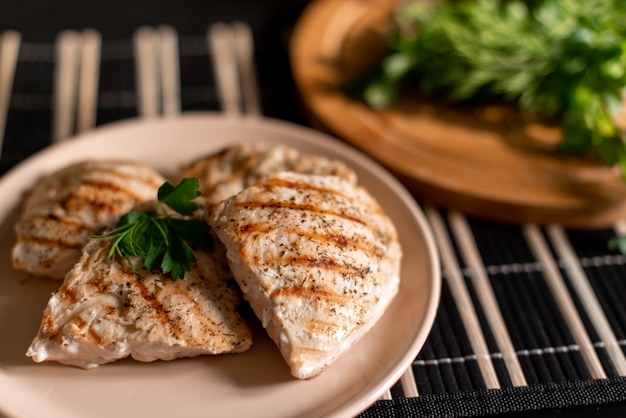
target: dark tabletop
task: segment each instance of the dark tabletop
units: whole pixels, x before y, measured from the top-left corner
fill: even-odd
[[[240,20],[250,24],[254,36],[257,67],[264,115],[304,125],[308,122],[298,100],[291,76],[288,58],[288,46],[292,28],[309,1],[305,0],[175,0],[118,0],[100,1],[6,0],[0,3],[0,33],[8,28],[19,31],[31,55],[21,58],[15,78],[15,88],[0,166],[2,174],[29,155],[46,146],[49,140],[50,108],[43,105],[28,106],[26,98],[49,96],[52,88],[48,78],[36,76],[52,71],[51,52],[56,36],[64,29],[95,28],[103,37],[103,55],[111,56],[113,46],[123,51],[128,49],[134,32],[139,26],[167,24],[176,28],[182,42],[191,44],[205,33],[211,22]],[[420,397],[416,400],[407,400],[400,382],[391,389],[392,400],[378,402],[363,415],[373,417],[419,415],[476,416],[497,414],[510,417],[583,417],[626,416],[626,381],[614,369],[588,319],[582,315],[607,374],[606,379],[591,379],[580,364],[580,357],[558,314],[545,306],[529,309],[529,316],[542,324],[526,323],[502,305],[503,313],[528,381],[528,386],[522,389],[511,386],[490,335],[486,336],[496,370],[504,383],[499,391],[487,391],[480,377],[449,289],[444,285],[440,310],[429,340],[412,367]],[[469,223],[486,265],[493,267],[489,274],[499,302],[518,294],[511,302],[532,305],[533,292],[547,292],[538,271],[513,271],[532,284],[528,288],[502,280],[511,276],[509,267],[532,265],[528,250],[524,245],[520,226],[496,224],[470,218]],[[566,232],[581,261],[590,261],[585,267],[603,305],[609,307],[606,314],[623,349],[626,315],[623,311],[625,292],[626,268],[623,259],[607,250],[604,244],[612,231],[602,230],[570,230]],[[115,68],[103,59],[100,90],[134,88],[130,60]],[[181,66],[188,78],[182,80],[182,89],[213,82],[193,70],[195,63],[193,53],[181,58]],[[136,111],[126,107],[102,106],[98,111],[98,125],[137,115]],[[213,90],[207,101],[183,100],[182,110],[218,110],[218,104]],[[126,67],[127,74],[115,72]]]

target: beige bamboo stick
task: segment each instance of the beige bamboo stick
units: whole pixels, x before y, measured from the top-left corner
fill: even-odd
[[[158,33],[151,27],[143,26],[136,30],[134,34],[133,41],[135,54],[136,72],[136,80],[138,112],[141,117],[150,118],[159,116],[160,110],[160,88],[158,60]]]
[[[464,216],[457,212],[451,212],[449,217],[451,225],[464,260],[470,270],[470,278],[484,311],[485,315],[501,353],[513,386],[526,386],[527,382],[501,313],[475,242],[468,224]]]
[[[100,68],[101,42],[101,35],[96,31],[92,29],[86,29],[81,32],[82,42],[80,56],[80,67],[77,104],[77,116],[76,130],[78,134],[92,129],[96,124],[97,109],[99,82]]]
[[[180,87],[179,50],[178,45],[178,35],[176,31],[173,27],[167,25],[163,25],[158,27],[159,38],[161,91],[162,95],[162,105],[163,115],[168,116],[175,116],[181,112]]]
[[[1,155],[11,95],[13,89],[13,85],[15,70],[17,66],[19,52],[21,40],[21,36],[19,32],[10,30],[0,33],[0,153]]]
[[[438,211],[431,207],[426,207],[425,210],[437,242],[444,270],[444,276],[448,282],[451,293],[456,305],[470,342],[483,378],[488,389],[498,389],[500,385],[477,315],[458,263],[443,220]]]
[[[56,41],[56,62],[54,79],[53,108],[52,139],[53,143],[58,143],[67,140],[73,135],[74,129],[80,62],[80,52],[81,38],[78,32],[73,30],[65,30],[58,35]]]
[[[557,264],[554,260],[548,247],[539,229],[536,225],[527,225],[522,229],[531,250],[537,260],[541,263],[543,275],[568,326],[593,379],[594,378],[605,378],[606,375],[582,321],[560,273]]]
[[[620,376],[626,376],[626,359],[617,339],[606,317],[591,285],[588,280],[584,271],[562,227],[555,225],[551,225],[546,229],[549,237],[562,261],[571,283],[577,294],[589,318],[600,338],[615,368]]]
[[[237,57],[234,53],[234,41],[231,29],[226,23],[219,22],[210,26],[207,33],[208,42],[213,59],[214,70],[217,78],[217,84],[218,92],[223,111],[228,116],[241,116],[244,112],[240,100],[241,95]]]
[[[261,116],[262,114],[260,97],[254,57],[254,44],[252,34],[249,26],[242,22],[235,22],[232,26],[232,31],[235,50],[238,61],[238,68],[240,72],[241,88],[242,96],[246,115],[251,116]]]

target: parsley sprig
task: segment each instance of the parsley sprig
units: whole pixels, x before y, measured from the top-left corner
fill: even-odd
[[[142,257],[146,270],[155,271],[160,268],[163,273],[171,275],[172,279],[181,279],[191,269],[190,263],[197,261],[191,246],[211,250],[213,245],[212,237],[209,232],[210,226],[203,221],[171,216],[171,211],[183,216],[191,216],[199,207],[193,200],[201,194],[198,190],[199,182],[197,178],[184,178],[176,187],[166,181],[159,189],[154,209],[142,211],[131,211],[122,216],[114,230],[94,238],[113,240],[109,255],[110,259],[118,258],[124,268],[132,268],[131,257]]]

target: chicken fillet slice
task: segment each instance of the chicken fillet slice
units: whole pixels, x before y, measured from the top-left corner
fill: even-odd
[[[87,161],[72,164],[45,177],[32,188],[24,199],[21,216],[15,227],[17,239],[12,252],[12,259],[14,268],[38,275],[62,279],[78,260],[83,247],[93,235],[116,224],[120,216],[139,204],[156,198],[158,189],[165,179],[151,167],[137,162],[129,161]]]
[[[209,216],[209,222],[227,249],[227,256],[234,276],[256,315],[280,350],[294,377],[305,379],[317,375],[339,357],[377,322],[397,292],[402,252],[394,225],[381,207],[367,191],[340,177],[285,173],[271,175],[214,207]]]
[[[211,203],[215,204],[258,182],[263,177],[273,173],[285,171],[302,173],[339,176],[353,183],[357,181],[357,174],[342,162],[313,154],[305,154],[289,146],[249,142],[242,142],[226,148],[219,152],[199,159],[186,166],[182,171],[181,177],[194,177],[199,179],[201,193]]]
[[[94,240],[87,244],[80,260],[67,276],[58,290],[52,295],[44,312],[41,326],[27,353],[35,362],[52,361],[89,369],[130,356],[142,362],[165,360],[209,354],[238,353],[246,350],[253,344],[250,330],[238,313],[237,308],[241,299],[241,293],[234,282],[226,261],[224,248],[216,238],[213,252],[195,251],[197,261],[183,279],[173,280],[160,274],[147,272],[139,260],[134,260],[134,272],[123,268],[121,264],[108,258],[110,242],[102,240]]]

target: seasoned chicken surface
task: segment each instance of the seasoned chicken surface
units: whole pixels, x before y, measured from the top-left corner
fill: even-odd
[[[118,218],[139,203],[154,199],[161,184],[166,180],[152,168],[146,165],[130,161],[89,161],[72,164],[45,177],[30,190],[24,201],[21,217],[15,228],[17,240],[12,253],[13,266],[17,269],[24,270],[33,274],[62,279],[78,260],[83,246],[87,243],[92,235],[116,224]]]
[[[256,183],[265,176],[273,173],[285,171],[302,173],[339,176],[353,183],[357,181],[356,173],[342,162],[315,155],[304,154],[297,150],[283,145],[273,145],[262,143],[243,142],[227,148],[215,154],[196,160],[183,169],[181,177],[194,177],[199,179],[201,193],[212,203],[217,203]]]
[[[234,276],[254,311],[280,350],[295,377],[305,379],[316,375],[334,361],[375,324],[398,290],[401,249],[394,226],[377,202],[362,188],[339,177],[282,173],[276,173],[215,206],[209,216],[209,222],[227,248],[227,256]]]
[[[91,368],[130,356],[140,361],[169,360],[206,354],[235,353],[243,352],[251,346],[252,338],[249,329],[236,310],[241,298],[239,289],[234,283],[226,262],[224,248],[216,238],[214,252],[196,252],[197,261],[183,279],[173,280],[160,274],[147,272],[137,260],[133,272],[128,269],[124,271],[120,263],[108,259],[109,241],[94,240],[87,244],[80,260],[67,276],[59,289],[52,296],[45,310],[40,328],[27,353],[36,362],[53,361],[85,368]]]

